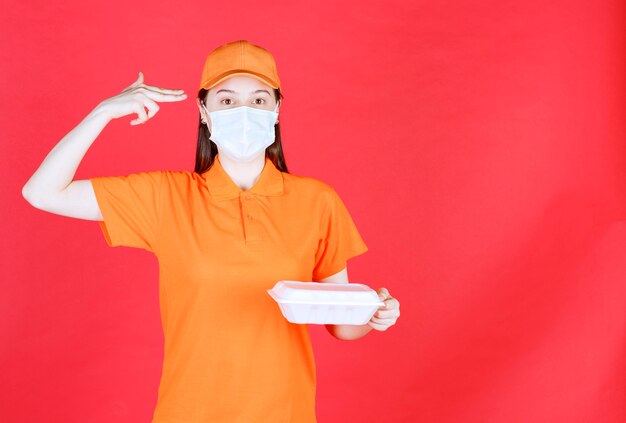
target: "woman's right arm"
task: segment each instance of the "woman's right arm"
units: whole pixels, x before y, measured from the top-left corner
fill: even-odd
[[[74,129],[64,136],[49,153],[39,167],[22,188],[22,195],[30,204],[36,208],[56,214],[89,220],[103,220],[90,180],[72,180],[79,165],[90,146],[108,123],[113,119],[137,112],[138,118],[130,122],[131,125],[143,123],[156,114],[159,109],[156,101],[181,101],[187,97],[182,90],[166,89],[143,84],[143,75],[141,71],[137,80],[118,95],[105,100],[96,106]],[[145,108],[149,109],[147,114]]]

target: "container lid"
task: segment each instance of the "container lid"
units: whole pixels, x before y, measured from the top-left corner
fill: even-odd
[[[286,280],[277,282],[273,288],[267,291],[278,303],[325,304],[352,305],[376,305],[381,306],[385,304],[380,300],[377,293],[366,285],[357,283],[331,283],[305,282]]]

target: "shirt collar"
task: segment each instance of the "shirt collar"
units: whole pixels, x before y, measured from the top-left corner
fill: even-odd
[[[211,194],[216,200],[225,200],[238,197],[244,191],[234,182],[222,166],[219,160],[219,155],[216,155],[212,165],[209,169],[201,174],[204,179]],[[263,169],[257,182],[249,189],[244,192],[250,194],[268,196],[275,196],[282,195],[284,187],[283,178],[281,171],[277,169],[271,159],[266,157]]]

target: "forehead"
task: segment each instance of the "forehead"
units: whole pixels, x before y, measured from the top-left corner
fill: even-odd
[[[230,77],[212,87],[210,91],[215,95],[221,90],[229,90],[228,94],[245,95],[254,93],[258,94],[263,92],[255,92],[259,90],[264,90],[271,94],[273,90],[273,88],[254,77],[245,75],[234,75]]]

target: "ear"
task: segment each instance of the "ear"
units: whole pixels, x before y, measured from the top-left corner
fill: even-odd
[[[197,98],[197,104],[201,115],[201,119],[202,123],[207,124],[207,120],[206,111],[204,107],[201,99]]]

